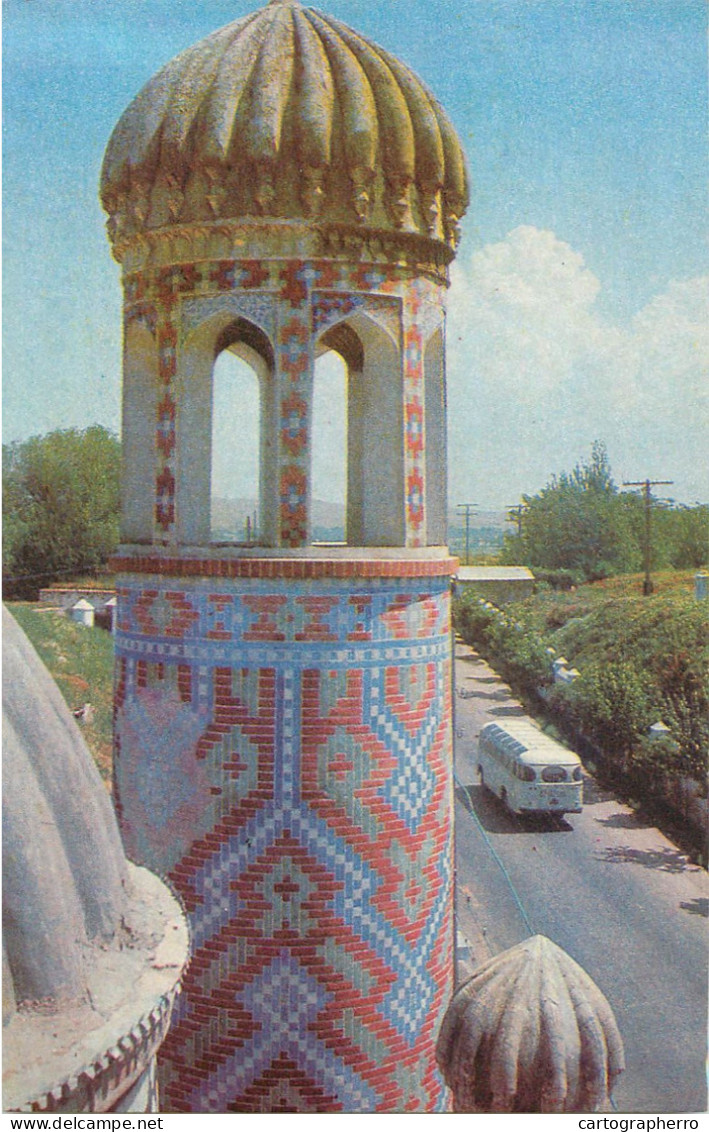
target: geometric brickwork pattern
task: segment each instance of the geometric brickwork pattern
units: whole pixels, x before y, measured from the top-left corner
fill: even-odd
[[[446,1112],[446,1092],[435,1065],[434,1046],[452,990],[451,773],[450,628],[448,578],[213,580],[123,575],[119,580],[116,709],[116,796],[128,855],[160,872],[179,894],[190,918],[192,954],[176,1019],[163,1049],[161,1106],[172,1112]]]
[[[341,263],[332,260],[264,259],[184,261],[149,271],[128,272],[124,278],[124,316],[127,325],[138,320],[154,336],[160,389],[155,427],[154,543],[171,543],[176,525],[177,430],[178,402],[176,383],[184,341],[201,320],[220,310],[243,316],[260,328],[272,343],[279,384],[279,546],[302,547],[308,542],[309,386],[317,337],[359,310],[388,331],[402,352],[406,546],[417,547],[426,543],[424,435],[424,354],[427,341],[443,321],[443,286],[406,268],[384,263]]]

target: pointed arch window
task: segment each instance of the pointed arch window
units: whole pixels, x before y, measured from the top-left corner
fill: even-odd
[[[366,316],[356,314],[327,330],[318,341],[318,350],[330,350],[340,356],[345,367],[346,473],[346,541],[349,546],[404,546],[403,480],[402,369],[398,347],[388,333]],[[317,421],[312,428],[313,446],[318,444]]]
[[[257,544],[259,538],[260,522],[260,463],[261,403],[259,378],[252,366],[228,349],[224,349],[214,363],[212,387],[212,455],[210,503],[210,538],[212,542],[223,543]]]
[[[347,482],[348,450],[347,404],[348,379],[345,362],[339,353],[331,349],[316,358],[314,370],[312,405],[312,450],[311,455],[312,477],[312,520],[313,542],[338,543],[346,541]]]

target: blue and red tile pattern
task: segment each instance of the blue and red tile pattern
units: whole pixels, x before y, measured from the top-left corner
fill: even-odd
[[[177,1016],[163,1049],[161,1105],[168,1112],[446,1112],[446,1091],[435,1065],[434,1043],[452,988],[451,808],[452,804],[449,586],[448,577],[203,578],[124,574],[118,578],[115,793],[127,852],[168,879],[183,901],[191,923],[192,955]]]

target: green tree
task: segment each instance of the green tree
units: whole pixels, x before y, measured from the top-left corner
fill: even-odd
[[[639,550],[628,511],[613,480],[605,447],[601,441],[593,444],[590,462],[576,466],[572,472],[556,476],[535,496],[523,496],[524,508],[521,535],[507,536],[503,553],[505,561],[512,556],[519,562],[548,571],[573,571],[583,580],[594,580],[639,567]]]
[[[74,429],[59,430],[18,443],[3,446],[3,579],[6,592],[18,596],[30,596],[48,582],[69,574],[90,571],[102,564],[117,544],[119,528],[119,479],[120,445],[114,434],[99,425],[82,430]]]
[[[691,507],[660,499],[653,499],[651,513],[651,537],[650,558],[652,570],[675,569],[696,569],[709,563],[709,506],[700,504]],[[625,510],[627,528],[631,531],[631,538],[642,552],[646,535],[646,510],[643,495],[637,492],[619,494],[618,501]]]
[[[697,504],[693,507],[680,505],[661,511],[659,517],[659,526],[665,533],[665,540],[669,547],[668,564],[676,569],[696,569],[709,564],[709,505]]]

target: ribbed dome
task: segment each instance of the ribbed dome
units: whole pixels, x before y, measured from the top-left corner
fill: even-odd
[[[113,808],[81,734],[58,689],[18,624],[3,606],[2,619],[3,701],[2,868],[3,902],[3,1110],[75,1112],[108,1110],[137,1082],[164,1037],[182,969],[187,959],[187,928],[181,910],[168,888],[156,877],[126,860]]]
[[[117,243],[152,228],[198,221],[248,217],[303,218],[415,232],[455,245],[469,197],[465,159],[455,132],[437,100],[406,66],[338,21],[301,6],[298,0],[270,0],[266,7],[219,30],[175,58],[151,79],[123,114],[109,142],[102,171],[101,199],[110,216],[109,231]]]
[[[448,1009],[437,1043],[437,1060],[454,1097],[456,1112],[592,1112],[606,1105],[616,1077],[624,1068],[623,1045],[610,1005],[588,974],[557,945],[539,934],[506,951],[484,964],[459,988]]]

